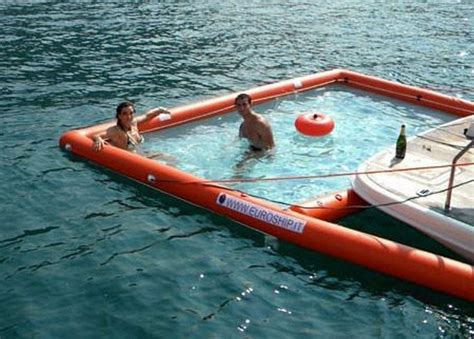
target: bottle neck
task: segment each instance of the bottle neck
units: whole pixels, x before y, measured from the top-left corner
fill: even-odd
[[[405,125],[402,125],[400,132],[401,137],[402,136],[405,136]]]

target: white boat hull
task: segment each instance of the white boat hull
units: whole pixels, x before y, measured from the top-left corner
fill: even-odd
[[[447,214],[444,210],[451,167],[439,167],[451,164],[452,159],[469,141],[462,135],[452,136],[452,129],[463,130],[458,121],[448,124],[457,127],[447,127],[451,130],[448,139],[439,140],[440,132],[436,129],[429,131],[418,137],[410,139],[406,157],[403,161],[393,160],[394,150],[384,150],[362,164],[352,182],[354,191],[365,200],[391,216],[408,224],[429,236],[463,257],[470,263],[474,263],[474,193],[474,170],[472,165],[456,168],[455,184],[462,184],[453,190],[451,209]],[[474,155],[472,149],[457,163],[467,163],[473,161]],[[469,121],[474,120],[473,116],[461,119],[467,125]],[[425,167],[421,170],[405,171],[406,168],[419,168]],[[446,126],[442,132],[446,133]]]

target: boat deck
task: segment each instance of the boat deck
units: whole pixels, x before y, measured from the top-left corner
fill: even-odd
[[[451,167],[446,167],[430,169],[432,167],[451,164],[454,157],[471,141],[462,133],[474,119],[472,115],[449,123],[415,137],[409,139],[405,158],[401,160],[394,158],[394,151],[386,150],[367,161],[365,170],[369,172],[383,170],[400,170],[408,168],[423,167],[424,169],[416,170],[369,174],[367,179],[392,195],[398,197],[400,201],[408,198],[412,202],[474,227],[474,165],[456,167],[451,202],[451,208],[448,214],[444,212]],[[457,164],[468,163],[474,163],[474,148],[470,148],[458,161]],[[391,202],[387,200],[378,203]]]

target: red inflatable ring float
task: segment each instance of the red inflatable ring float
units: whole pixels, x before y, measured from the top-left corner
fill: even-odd
[[[317,136],[315,137],[323,136],[329,134],[333,130],[335,125],[333,120],[328,116],[318,113],[308,113],[302,114],[295,120],[295,126],[298,131],[303,134],[309,136]]]

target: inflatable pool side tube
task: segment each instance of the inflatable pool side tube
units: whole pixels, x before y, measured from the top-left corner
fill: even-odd
[[[419,105],[425,106],[447,112],[463,117],[474,114],[474,107],[473,103],[466,100],[445,95],[429,90],[402,84],[346,70],[341,70],[339,80],[350,86],[391,97]]]

